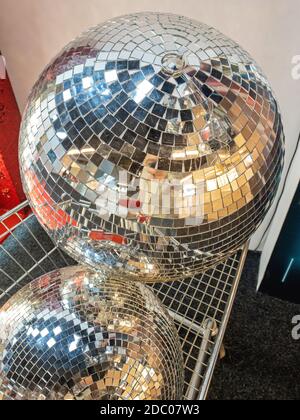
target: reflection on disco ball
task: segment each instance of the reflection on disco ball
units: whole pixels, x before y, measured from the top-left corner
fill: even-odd
[[[104,277],[79,266],[62,269],[43,276],[26,286],[5,304],[0,313],[0,399],[81,399],[85,400],[98,399],[140,399],[147,400],[160,399],[169,400],[182,398],[183,368],[182,354],[177,333],[172,321],[160,302],[149,288],[139,283]]]
[[[192,275],[223,260],[245,243],[261,222],[275,195],[280,178],[284,156],[282,124],[276,101],[267,80],[251,57],[235,43],[214,29],[191,19],[169,14],[143,13],[116,18],[93,28],[66,46],[44,71],[32,91],[23,119],[20,142],[20,159],[25,190],[38,219],[56,243],[78,260],[95,268],[103,265],[118,271],[125,278],[135,277],[146,281],[166,281]]]

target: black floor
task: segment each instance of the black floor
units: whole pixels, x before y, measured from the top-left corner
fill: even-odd
[[[249,253],[245,267],[238,295],[236,299],[224,342],[227,353],[225,359],[219,361],[214,375],[208,399],[235,400],[300,400],[300,341],[292,340],[292,319],[295,315],[300,314],[300,305],[291,304],[263,294],[256,292],[257,277],[259,254]]]
[[[218,363],[213,379],[208,399],[226,399],[243,400],[274,399],[279,400],[286,399],[293,400],[300,399],[300,341],[294,341],[291,334],[292,328],[292,319],[295,315],[300,314],[300,305],[291,304],[256,292],[257,276],[259,260],[259,254],[249,253],[243,274],[240,287],[225,338],[226,357]],[[11,283],[10,278],[19,278],[22,274],[21,267],[32,267],[34,263],[42,258],[45,252],[51,250],[52,246],[47,236],[37,223],[34,217],[21,226],[15,232],[15,238],[10,237],[0,249],[0,267],[4,267],[9,276],[0,271],[0,292],[7,289]],[[65,260],[57,251],[33,270],[31,278],[36,277],[55,268],[55,265],[64,266],[72,263],[72,259]],[[25,277],[12,292],[29,281],[30,277]],[[20,242],[26,246],[20,248]]]

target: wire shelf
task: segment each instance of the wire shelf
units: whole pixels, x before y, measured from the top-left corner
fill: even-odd
[[[216,267],[187,280],[168,283],[157,283],[151,286],[166,307],[174,320],[180,336],[185,360],[185,399],[190,400],[197,399],[202,400],[206,398],[215,365],[217,361],[226,327],[228,321],[247,253],[247,244],[241,250]],[[30,281],[50,271],[77,263],[56,247],[41,227],[32,213],[24,218],[29,209],[28,202],[23,203],[0,217],[0,246],[0,306],[18,290]],[[9,228],[12,217],[14,220],[14,228]]]

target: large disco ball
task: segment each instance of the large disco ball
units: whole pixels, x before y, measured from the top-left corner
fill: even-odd
[[[103,276],[79,266],[62,269],[45,275],[26,286],[7,302],[0,312],[0,399],[48,399],[52,400],[69,399],[97,400],[102,399],[138,399],[149,400],[158,399],[169,400],[182,398],[183,374],[183,360],[178,335],[172,321],[160,302],[146,285]]]
[[[234,42],[214,29],[191,19],[175,15],[151,13],[143,13],[120,17],[96,26],[66,46],[46,68],[33,88],[23,119],[20,140],[20,159],[25,190],[38,219],[56,243],[78,260],[95,268],[105,266],[119,271],[123,278],[135,277],[147,281],[165,281],[192,275],[217,263],[233,253],[246,242],[262,220],[276,193],[282,169],[284,152],[282,123],[277,104],[267,80],[253,59]]]

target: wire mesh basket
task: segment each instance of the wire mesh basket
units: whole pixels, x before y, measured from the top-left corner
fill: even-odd
[[[206,398],[215,365],[217,361],[232,306],[247,253],[247,244],[241,250],[216,267],[187,280],[168,283],[157,283],[151,286],[166,307],[173,318],[181,339],[185,362],[185,391],[184,398],[188,400],[198,399],[202,400]],[[0,272],[0,306],[18,290],[30,281],[50,271],[77,263],[55,246],[48,236],[40,226],[35,217],[30,211],[28,202],[25,202],[0,217]]]

